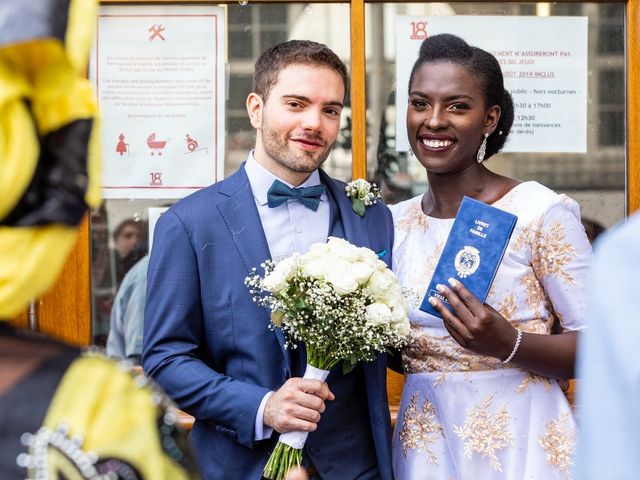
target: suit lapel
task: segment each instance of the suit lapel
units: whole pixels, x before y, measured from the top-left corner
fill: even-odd
[[[365,214],[362,218],[353,211],[351,201],[346,195],[343,185],[329,177],[323,170],[319,170],[320,176],[323,183],[327,188],[334,201],[340,214],[344,230],[344,238],[356,246],[360,246],[368,247],[369,243],[367,215]]]
[[[255,268],[258,269],[264,261],[271,258],[270,253],[253,194],[243,164],[237,172],[226,180],[219,190],[220,194],[227,197],[218,203],[218,209],[231,235],[248,274]],[[274,329],[275,333],[290,371],[291,369],[291,361],[289,349],[285,348],[286,340],[283,332],[279,329]]]

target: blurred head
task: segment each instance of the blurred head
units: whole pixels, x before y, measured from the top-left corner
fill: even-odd
[[[113,232],[114,246],[121,258],[126,256],[143,240],[143,227],[141,222],[131,219],[127,219],[120,223]]]
[[[508,91],[504,87],[503,77],[499,63],[493,55],[479,48],[471,46],[459,37],[449,34],[440,34],[428,38],[422,43],[418,59],[415,63],[412,70],[409,83],[409,90],[410,96],[417,76],[423,71],[425,66],[437,64],[447,64],[456,66],[467,72],[477,86],[483,97],[485,110],[498,107],[498,114],[497,123],[484,131],[490,134],[487,141],[485,160],[501,150],[505,143],[513,123],[514,111],[512,99]],[[483,134],[474,139],[479,148],[483,138]]]

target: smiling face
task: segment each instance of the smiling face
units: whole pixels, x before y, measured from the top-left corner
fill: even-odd
[[[495,128],[500,115],[500,109],[497,105],[487,108],[484,95],[473,76],[461,66],[450,62],[425,63],[416,73],[410,88],[407,115],[407,130],[412,150],[422,165],[430,172],[440,174],[457,174],[477,164],[476,155],[485,133],[491,134]]]
[[[327,67],[301,64],[294,64],[282,69],[265,102],[257,93],[251,93],[247,100],[247,107],[252,125],[257,129],[256,147],[254,153],[255,159],[272,173],[294,185],[299,185],[326,160],[338,135],[345,91],[343,80],[339,73]]]

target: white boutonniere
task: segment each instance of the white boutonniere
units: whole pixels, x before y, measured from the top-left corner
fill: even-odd
[[[375,183],[370,183],[363,179],[357,179],[348,183],[345,188],[347,197],[351,198],[352,202],[352,209],[361,217],[364,215],[366,207],[375,204],[377,200],[382,198],[380,194],[380,190]]]

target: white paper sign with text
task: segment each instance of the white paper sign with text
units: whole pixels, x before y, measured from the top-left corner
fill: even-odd
[[[443,33],[450,33],[461,37],[471,45],[479,47],[493,54],[501,65],[506,88],[512,95],[515,107],[515,119],[504,152],[586,152],[587,118],[587,60],[588,54],[587,17],[485,16],[397,16],[396,21],[396,109],[396,143],[398,151],[408,151],[409,147],[406,130],[406,115],[408,96],[408,82],[412,67],[418,56],[420,46],[425,37]]]
[[[224,53],[225,25],[224,8],[213,6],[147,5],[109,5],[100,7],[89,74],[95,86],[102,121],[103,193],[104,198],[179,198],[222,179],[224,168],[224,132],[225,64]]]

